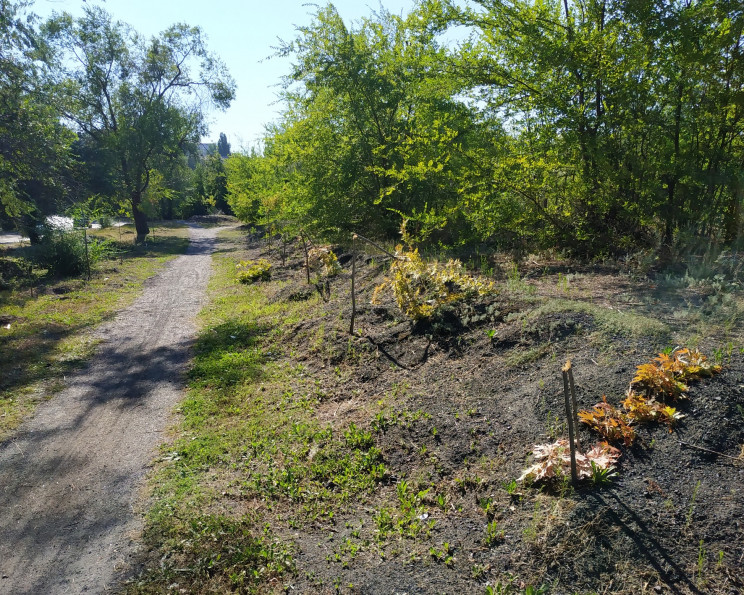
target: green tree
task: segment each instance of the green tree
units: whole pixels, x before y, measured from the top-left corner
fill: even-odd
[[[498,159],[490,187],[474,200],[474,212],[491,219],[501,211],[492,207],[508,199],[522,214],[509,225],[544,245],[559,245],[590,253],[630,249],[658,238],[671,245],[676,232],[691,230],[705,236],[734,241],[740,227],[742,192],[740,171],[743,110],[740,95],[744,65],[741,52],[743,13],[724,0],[675,1],[663,3],[598,0],[571,0],[494,2],[475,0],[476,9],[459,9],[452,3],[447,4],[448,16],[460,10],[455,22],[469,26],[474,33],[456,58],[465,91],[484,105],[483,115],[510,131],[506,155]],[[442,12],[442,3],[434,0],[427,5]]]
[[[34,241],[36,224],[55,211],[60,200],[73,189],[66,184],[70,179],[69,147],[75,136],[60,123],[60,115],[50,98],[55,90],[49,82],[46,47],[34,27],[33,16],[24,13],[30,3],[0,0],[0,220],[6,223],[11,221],[24,228]]]
[[[112,162],[116,164],[116,174],[130,204],[139,241],[149,233],[143,199],[159,162],[169,159],[180,159],[188,145],[198,142],[199,135],[205,132],[203,106],[211,105],[225,109],[234,97],[234,84],[223,64],[206,49],[200,29],[182,24],[176,24],[148,42],[124,24],[115,21],[102,9],[89,7],[82,18],[75,20],[68,14],[57,16],[45,25],[48,38],[57,51],[59,73],[64,85],[65,115],[75,123],[81,135],[89,137],[99,150],[110,154]]]
[[[445,53],[437,41],[438,28],[415,13],[405,18],[383,11],[348,27],[331,4],[319,9],[311,25],[301,28],[297,39],[281,48],[280,55],[293,57],[292,74],[287,78],[284,97],[287,107],[282,121],[267,140],[264,157],[270,161],[283,185],[277,208],[287,216],[301,218],[304,227],[314,227],[316,232],[331,234],[357,229],[388,237],[397,233],[402,215],[415,219],[424,234],[450,232],[460,216],[457,209],[458,180],[467,161],[465,154],[478,133],[472,109],[454,96],[453,79],[440,69]]]

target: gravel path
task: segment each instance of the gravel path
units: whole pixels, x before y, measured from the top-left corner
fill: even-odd
[[[191,228],[191,243],[186,254],[170,262],[165,269],[146,284],[142,297],[97,332],[104,341],[90,366],[68,380],[68,388],[37,409],[36,416],[23,426],[15,438],[0,447],[0,594],[101,593],[114,585],[137,547],[136,539],[141,529],[141,518],[134,511],[146,470],[168,424],[170,413],[182,394],[183,375],[196,329],[194,319],[203,304],[217,229]]]

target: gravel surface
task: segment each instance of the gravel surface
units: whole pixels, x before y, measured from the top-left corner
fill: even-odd
[[[184,373],[196,329],[194,319],[204,301],[217,228],[202,229],[192,225],[190,249],[147,283],[142,297],[95,333],[104,341],[90,366],[68,380],[67,388],[37,410],[36,416],[24,425],[15,437],[0,446],[0,594],[100,593],[115,586],[137,548],[142,518],[134,511],[147,468],[164,436],[172,409],[182,395]]]

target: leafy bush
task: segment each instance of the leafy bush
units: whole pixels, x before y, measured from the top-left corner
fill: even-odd
[[[496,289],[493,282],[487,282],[467,274],[459,260],[450,260],[443,264],[437,262],[427,263],[420,256],[417,249],[405,252],[401,246],[396,246],[396,258],[391,266],[389,276],[375,289],[372,302],[379,303],[380,294],[390,288],[399,307],[409,319],[418,320],[430,318],[444,305],[465,299],[495,293]]]
[[[236,280],[241,283],[248,284],[258,281],[270,280],[271,274],[272,265],[267,261],[263,259],[257,261],[241,261],[236,267],[238,270],[238,275]]]
[[[88,268],[106,256],[111,250],[110,242],[93,238],[87,238],[87,256],[86,252],[86,239],[80,232],[54,227],[46,227],[41,242],[36,246],[35,259],[40,267],[48,269],[49,274],[60,276],[77,276],[86,273]]]
[[[316,268],[323,267],[322,273],[324,277],[332,277],[338,275],[341,271],[341,267],[338,262],[337,256],[330,248],[324,247],[313,247],[308,252],[308,263],[311,268]]]
[[[109,215],[101,215],[98,220],[99,225],[103,229],[110,228],[113,224],[113,218]]]
[[[2,257],[0,260],[0,289],[7,289],[11,287],[13,283],[19,280],[30,278],[32,275],[32,269],[31,264],[24,259],[11,257]]]

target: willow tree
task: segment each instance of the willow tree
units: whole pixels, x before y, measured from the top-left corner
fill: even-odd
[[[142,207],[143,198],[150,184],[153,171],[162,159],[179,159],[187,145],[197,142],[205,131],[204,110],[210,107],[225,109],[234,97],[234,83],[221,61],[208,52],[200,29],[182,24],[174,25],[157,36],[147,40],[100,8],[89,7],[82,18],[76,19],[65,13],[50,20],[44,27],[50,43],[56,49],[66,117],[76,125],[79,133],[90,138],[100,151],[109,153],[116,166],[118,181],[130,204],[139,242],[149,233],[147,217]]]

